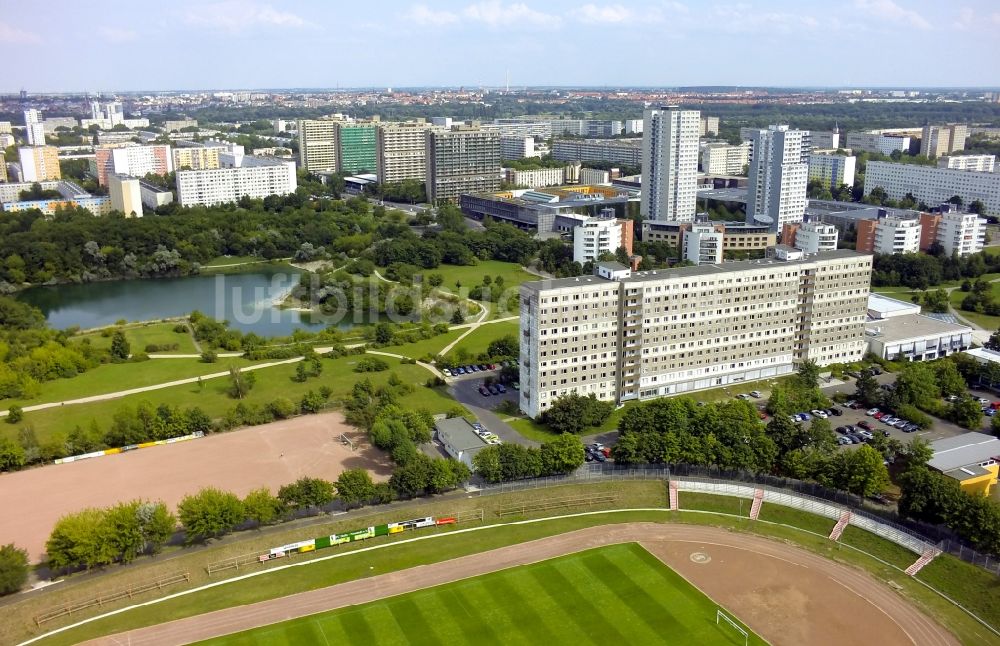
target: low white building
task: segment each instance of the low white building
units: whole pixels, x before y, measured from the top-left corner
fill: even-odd
[[[605,170],[586,168],[581,168],[579,172],[579,183],[583,185],[610,185],[610,172]]]
[[[955,155],[942,157],[938,159],[938,167],[942,168],[986,172],[995,172],[995,155]]]
[[[909,316],[921,313],[921,307],[911,302],[895,299],[875,293],[870,293],[868,297],[868,315],[869,319],[880,320],[903,316]]]
[[[500,136],[501,155],[502,159],[507,159],[514,160],[538,156],[535,149],[535,139],[531,136]]]
[[[803,223],[796,228],[794,247],[806,253],[817,253],[821,251],[831,251],[837,249],[839,233],[834,225],[814,221]]]
[[[592,217],[573,228],[574,244],[574,261],[581,263],[597,260],[604,253],[615,253],[622,245],[622,227],[618,220],[611,218]]]
[[[146,207],[153,209],[160,207],[173,202],[174,198],[172,191],[150,183],[144,180],[139,180],[139,187],[142,204]]]
[[[968,350],[972,345],[972,328],[961,324],[948,322],[920,314],[906,314],[868,322],[865,327],[865,332],[869,351],[882,359],[911,361],[932,360],[947,356],[955,352]]]
[[[685,244],[683,257],[697,265],[708,264],[719,264],[723,261],[724,232],[709,224],[694,224],[684,237]]]
[[[889,199],[900,200],[910,193],[918,201],[929,205],[942,204],[957,194],[967,205],[979,199],[985,207],[985,214],[1000,216],[1000,173],[975,171],[876,161],[867,163],[865,176],[864,193],[868,195],[877,187],[884,189]]]
[[[515,170],[511,169],[507,171],[507,181],[512,184],[519,187],[534,188],[540,188],[552,186],[559,186],[565,183],[566,179],[566,167],[558,168],[546,168],[527,170]]]
[[[878,221],[875,228],[874,245],[874,252],[881,254],[915,253],[919,252],[921,233],[921,225],[919,220],[893,217],[887,217]]]
[[[743,142],[737,146],[724,143],[710,143],[702,145],[700,153],[700,160],[702,171],[709,175],[742,175],[749,162],[750,152],[750,142]]]
[[[488,445],[475,431],[474,427],[464,418],[458,417],[435,421],[436,438],[449,456],[473,469],[473,459],[476,454]]]

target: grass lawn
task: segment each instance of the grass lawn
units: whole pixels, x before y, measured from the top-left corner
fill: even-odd
[[[0,401],[0,409],[5,409],[14,404],[25,406],[42,403],[63,401],[146,386],[225,371],[232,365],[247,366],[255,363],[241,358],[220,358],[215,364],[202,363],[199,359],[168,359],[150,360],[136,363],[104,364],[72,378],[54,380],[42,383],[39,396],[26,400],[7,399]],[[155,393],[148,393],[147,397],[153,398]]]
[[[254,256],[219,256],[209,261],[201,266],[210,268],[213,267],[238,264],[243,263],[267,262],[262,258]]]
[[[152,323],[128,327],[124,329],[126,337],[130,344],[132,353],[143,352],[146,346],[151,344],[162,345],[178,344],[177,350],[166,351],[165,353],[193,354],[197,352],[191,335],[187,332],[174,332],[174,328],[179,322],[168,322],[164,323]],[[99,332],[93,332],[72,337],[73,343],[86,340],[93,346],[99,348],[109,348],[111,343],[111,335],[105,336]]]
[[[398,354],[412,358],[419,359],[427,355],[437,355],[443,348],[456,339],[466,330],[459,329],[457,330],[451,330],[447,333],[413,343],[388,346],[376,349],[379,351]]]
[[[295,364],[280,365],[256,371],[256,384],[244,401],[249,404],[264,404],[282,396],[297,402],[308,390],[316,390],[325,384],[333,390],[332,400],[340,399],[349,393],[354,383],[368,376],[375,385],[383,385],[394,372],[405,382],[414,385],[414,391],[401,399],[401,405],[414,408],[423,407],[434,413],[445,412],[456,404],[443,388],[429,389],[423,385],[431,374],[419,365],[401,364],[396,359],[386,358],[392,369],[381,372],[360,374],[353,371],[353,366],[361,359],[357,354],[334,360],[323,360],[323,375],[300,384],[290,379],[295,373]],[[40,442],[44,442],[54,434],[68,433],[77,425],[85,427],[95,418],[102,429],[109,428],[115,411],[124,405],[135,406],[144,399],[156,405],[163,403],[183,408],[197,406],[214,418],[220,417],[238,402],[228,395],[229,379],[224,377],[206,381],[201,385],[187,384],[110,400],[24,413],[24,422],[18,425],[0,424],[0,434],[16,439],[18,427],[29,424],[33,427]],[[207,368],[204,372],[221,372],[227,369],[221,361],[215,364],[199,364]]]
[[[463,289],[470,289],[482,283],[483,276],[488,275],[494,280],[499,276],[503,276],[505,288],[517,287],[524,282],[540,279],[526,271],[519,264],[492,260],[480,260],[477,265],[461,266],[443,264],[434,269],[426,270],[427,275],[435,273],[441,274],[444,279],[440,289],[454,293],[459,293],[455,282],[460,282]]]
[[[454,353],[463,348],[473,357],[486,352],[489,345],[493,340],[509,335],[517,338],[519,333],[519,320],[513,320],[481,325],[472,331],[456,345],[450,352]]]
[[[509,422],[510,426],[526,438],[541,442],[546,442],[557,436],[545,426],[529,418],[518,418]],[[629,407],[637,403],[632,401],[626,403],[623,407],[615,410],[599,427],[587,429],[582,435],[583,438],[616,430],[621,418]]]
[[[545,643],[550,645],[587,643],[593,639],[596,625],[604,638],[619,643],[681,643],[711,645],[737,644],[735,630],[715,625],[716,604],[636,543],[600,548],[327,613],[306,617],[201,643],[219,645],[334,643],[415,644]],[[765,644],[763,640],[752,634],[750,643]]]
[[[962,302],[969,294],[958,289],[950,292],[950,301],[953,308],[957,311],[958,315],[988,330],[994,330],[1000,327],[1000,317],[962,310],[960,306]],[[1000,299],[1000,283],[991,283],[991,292],[994,299]]]

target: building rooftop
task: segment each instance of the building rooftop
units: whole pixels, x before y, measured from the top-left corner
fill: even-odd
[[[973,348],[964,352],[964,353],[983,363],[1000,362],[1000,352],[991,350],[984,348]]]
[[[911,310],[916,307],[918,313],[920,309],[919,306],[909,302],[903,301],[874,293],[870,293],[868,299],[868,310],[878,312],[884,314],[891,314]]]
[[[615,261],[602,261],[597,263],[597,267],[601,267],[613,272],[624,271],[631,269],[625,265]]]
[[[460,451],[466,451],[484,448],[488,444],[476,434],[474,428],[465,418],[457,417],[440,420],[434,423],[440,437],[451,446]]]
[[[620,282],[638,282],[676,278],[707,276],[764,268],[774,266],[785,266],[809,263],[819,260],[830,260],[869,256],[871,255],[845,249],[809,254],[800,259],[786,261],[773,258],[756,260],[727,262],[720,264],[706,264],[666,269],[633,272],[629,278],[625,278]],[[534,291],[539,291],[564,288],[591,283],[601,283],[614,282],[597,276],[589,275],[576,277],[527,282],[522,284],[522,288]]]
[[[977,466],[982,463],[1000,456],[1000,438],[976,432],[971,432],[957,436],[938,440],[929,444],[935,454],[929,462],[928,466],[944,473],[972,465]]]
[[[866,325],[866,336],[885,343],[893,343],[924,338],[926,337],[971,332],[971,328],[962,324],[950,323],[919,314],[913,314],[868,321]]]

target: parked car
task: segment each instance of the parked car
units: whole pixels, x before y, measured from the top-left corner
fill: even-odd
[[[486,387],[489,391],[491,395],[497,395],[499,394],[499,390],[493,385],[491,385]]]
[[[754,390],[749,393],[751,397],[758,399],[762,397],[762,395],[760,391]]]
[[[840,426],[835,429],[836,432],[842,434],[846,434],[849,432],[848,428],[844,426]]]
[[[892,426],[897,419],[897,418],[893,416],[884,416],[879,420],[883,423]]]
[[[998,410],[991,408],[989,408],[984,410],[984,414],[989,417],[992,417],[996,415],[997,411]]]
[[[863,420],[858,422],[857,426],[860,428],[871,431],[874,428],[872,424],[867,421]]]
[[[799,413],[798,416],[801,422],[802,421],[808,421],[812,419],[811,415],[807,413]]]
[[[488,396],[490,395],[490,391],[484,386],[480,386],[478,389],[479,393],[483,396]]]
[[[894,427],[902,429],[903,428],[911,423],[907,420],[903,419],[898,419],[893,425]]]
[[[878,408],[873,408],[866,411],[866,415],[871,416],[875,416],[880,412]]]
[[[882,374],[883,370],[877,365],[873,365],[868,368],[872,375],[878,375]]]
[[[857,427],[853,425],[846,425],[846,427],[845,427],[849,433],[853,433],[858,431],[858,427]]]
[[[907,433],[917,432],[920,428],[917,424],[909,423],[901,429]],[[888,433],[885,434],[888,435]]]
[[[501,393],[506,393],[507,391],[506,387],[503,384],[499,383],[495,385],[497,386],[496,387],[500,394]]]
[[[883,418],[889,416],[885,413],[881,412],[876,412],[873,416],[874,419],[878,420],[882,420]]]
[[[826,412],[822,410],[817,409],[813,409],[815,410],[810,411],[812,415],[819,418],[824,419],[828,418],[828,416]]]
[[[855,442],[857,444],[865,443],[866,439],[862,436],[858,434],[854,433],[856,434],[851,434],[850,436]]]
[[[853,442],[850,437],[844,436],[842,436],[837,438],[837,440],[838,444],[843,445],[848,445],[853,444]]]
[[[515,389],[513,390],[518,390],[520,389],[520,385],[519,382],[513,382],[512,387]]]
[[[977,401],[982,405],[986,405],[990,403],[988,399],[980,397]]]
[[[840,416],[844,413],[843,412],[842,410],[836,407],[832,407],[829,409],[827,409],[827,413],[834,416]]]
[[[867,440],[873,439],[873,434],[865,429],[860,429],[855,433],[864,439]]]

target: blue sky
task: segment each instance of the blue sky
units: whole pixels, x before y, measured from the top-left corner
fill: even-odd
[[[1000,4],[995,0],[771,0],[752,2],[677,0],[623,0],[616,2],[557,0],[375,0],[344,2],[340,0],[101,1],[100,6],[77,0],[6,0],[0,13],[0,57],[5,61],[0,90],[50,91],[354,86],[499,85],[508,69],[512,85],[757,85],[1000,86]]]

